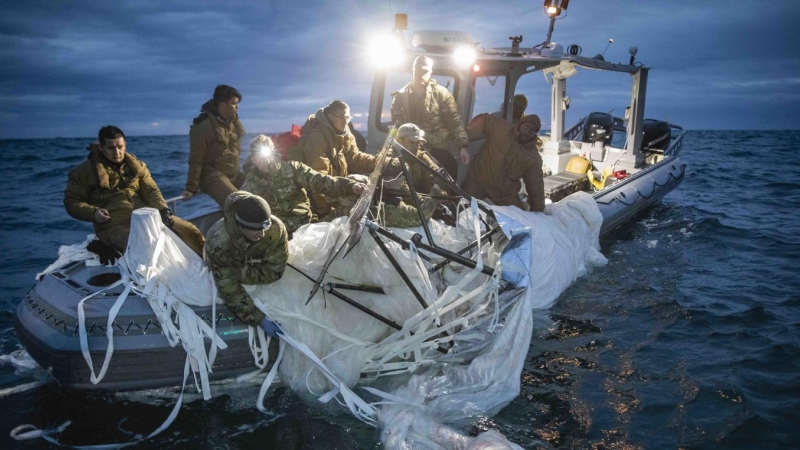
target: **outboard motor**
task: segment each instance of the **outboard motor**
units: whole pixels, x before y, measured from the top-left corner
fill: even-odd
[[[671,138],[671,128],[668,122],[651,119],[644,119],[642,126],[643,133],[642,146],[642,150],[648,152],[655,151],[661,153],[669,146]]]
[[[583,137],[582,141],[590,143],[601,142],[605,145],[609,145],[612,139],[614,130],[614,119],[611,114],[599,112],[593,112],[588,115],[584,121],[583,128]]]

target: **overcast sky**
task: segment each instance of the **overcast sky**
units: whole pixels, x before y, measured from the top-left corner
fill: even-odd
[[[244,94],[239,114],[248,132],[274,132],[286,130],[337,97],[349,103],[355,115],[367,112],[372,71],[363,57],[368,36],[392,29],[392,13],[408,13],[410,29],[451,29],[468,31],[483,47],[508,46],[508,36],[524,35],[523,47],[544,41],[549,23],[538,0],[482,1],[449,0],[229,1],[6,1],[0,21],[0,138],[92,137],[102,125],[117,124],[129,135],[187,134],[191,121],[218,83],[234,85]],[[627,61],[629,46],[639,46],[638,60],[651,68],[645,116],[666,118],[689,129],[800,129],[800,1],[716,0],[572,0],[567,17],[557,21],[553,42],[582,45],[584,57],[602,52],[609,38],[615,41],[605,52],[606,61]],[[602,104],[607,87],[569,80],[568,87],[576,111],[611,108]],[[533,96],[532,112],[549,117]]]

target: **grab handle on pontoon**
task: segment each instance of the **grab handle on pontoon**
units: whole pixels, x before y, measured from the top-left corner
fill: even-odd
[[[165,199],[165,201],[171,210],[173,214],[177,214],[177,202],[184,199],[181,195],[178,196]]]

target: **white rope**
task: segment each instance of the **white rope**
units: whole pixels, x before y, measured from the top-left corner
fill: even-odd
[[[128,261],[124,257],[120,266],[122,272],[131,279],[133,289],[147,300],[157,318],[162,330],[170,345],[174,347],[180,342],[187,355],[197,389],[201,392],[205,400],[209,400],[211,395],[209,374],[213,372],[213,364],[218,349],[227,349],[227,344],[216,334],[216,285],[211,282],[212,300],[212,325],[210,326],[198,316],[192,308],[178,299],[171,293],[169,286],[159,281],[158,261],[167,242],[167,231],[163,224],[159,223],[155,247],[147,265],[139,265],[135,271],[128,267]],[[212,341],[207,354],[203,337],[207,337]]]
[[[95,384],[102,380],[107,371],[114,348],[113,337],[113,323],[119,310],[131,291],[130,284],[125,282],[127,280],[121,279],[116,282],[82,299],[77,305],[78,313],[79,338],[82,354],[90,369],[90,381]],[[84,303],[91,298],[110,289],[114,288],[123,283],[125,284],[125,288],[113,305],[109,312],[106,331],[108,342],[103,364],[101,369],[99,375],[95,374],[93,363],[88,347],[88,341],[85,320],[85,316]]]
[[[275,362],[261,386],[258,396],[256,404],[258,410],[265,413],[269,411],[263,406],[264,399],[269,389],[277,375],[279,366],[283,358],[285,347],[283,340],[280,340],[279,345],[279,352]]]
[[[184,377],[180,395],[175,405],[169,415],[165,420],[158,428],[148,435],[125,443],[90,445],[73,446],[61,443],[51,435],[60,433],[69,426],[72,422],[68,420],[58,427],[51,429],[47,429],[41,430],[30,424],[21,425],[14,428],[10,433],[10,437],[15,440],[20,441],[42,438],[48,442],[57,446],[71,448],[81,450],[114,450],[134,445],[152,438],[161,433],[170,426],[177,416],[182,404],[184,392],[189,373],[190,362],[190,358],[187,354],[184,370]]]
[[[376,412],[374,408],[367,403],[351,390],[342,382],[338,378],[305,344],[298,341],[286,334],[282,334],[281,339],[309,358],[321,371],[339,392],[345,404],[351,412],[358,418],[368,424],[372,425],[376,425]]]
[[[269,358],[268,349],[269,343],[269,339],[265,334],[262,328],[258,326],[248,326],[248,344],[256,366],[260,369],[266,368]]]
[[[502,273],[502,266],[499,261],[495,268],[495,271],[487,284],[487,288],[489,291],[489,303],[494,302],[494,313],[488,328],[490,334],[494,333],[499,324],[500,318],[499,292],[501,275]]]

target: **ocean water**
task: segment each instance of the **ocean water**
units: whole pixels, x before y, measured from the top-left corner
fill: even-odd
[[[800,251],[800,174],[796,154],[800,141],[799,131],[688,131],[682,155],[688,173],[682,185],[657,206],[600,242],[609,264],[580,279],[562,295],[551,309],[537,312],[519,396],[496,415],[477,419],[463,429],[472,434],[494,428],[525,448],[616,448],[629,449],[800,448]],[[67,216],[61,202],[68,170],[86,157],[85,147],[92,139],[0,140],[2,163],[0,220],[0,355],[20,349],[13,327],[13,311],[34,283],[34,275],[56,259],[58,246],[82,241],[92,227]],[[191,394],[171,428],[134,448],[251,448],[380,449],[379,432],[355,419],[346,412],[302,399],[286,388],[274,389],[265,404],[276,415],[264,416],[253,405],[259,386],[215,386],[215,397],[207,402]],[[45,441],[14,442],[9,437],[10,430],[23,423],[49,429],[71,419],[72,423],[59,437],[67,445],[85,445],[127,441],[152,431],[168,416],[176,397],[173,390],[90,394],[65,390],[52,382],[26,391],[0,396],[0,448],[49,448]],[[128,150],[145,160],[166,197],[178,195],[185,180],[188,136],[128,137]],[[0,393],[35,380],[0,365]],[[208,205],[208,201],[192,201],[179,209],[178,215],[188,215]]]

